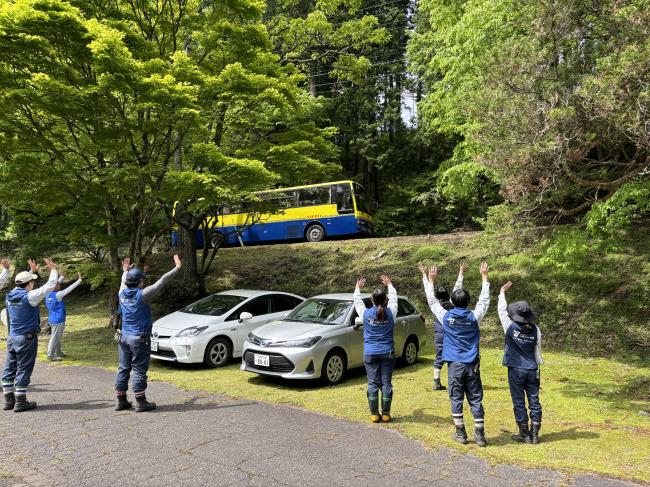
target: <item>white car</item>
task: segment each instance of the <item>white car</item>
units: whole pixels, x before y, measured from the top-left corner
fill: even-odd
[[[301,297],[290,293],[254,290],[233,290],[210,295],[158,320],[153,324],[151,344],[151,357],[156,359],[184,363],[203,363],[209,367],[220,367],[227,364],[232,358],[241,356],[244,341],[251,331],[267,323],[280,318],[305,300]]]

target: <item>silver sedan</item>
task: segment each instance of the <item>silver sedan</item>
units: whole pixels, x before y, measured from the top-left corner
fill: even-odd
[[[352,294],[328,294],[310,298],[301,304],[284,318],[270,323],[252,331],[243,345],[241,369],[259,374],[292,379],[308,379],[321,378],[325,384],[334,385],[343,380],[347,370],[363,365],[363,325],[354,308]],[[427,334],[423,317],[406,297],[398,296],[398,312],[395,322],[394,337],[395,355],[408,365],[415,364],[419,351],[426,343]],[[366,306],[370,306],[370,294],[363,295]]]

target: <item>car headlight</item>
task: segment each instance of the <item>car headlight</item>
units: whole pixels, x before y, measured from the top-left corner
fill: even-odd
[[[268,341],[264,342],[266,347],[287,347],[310,348],[320,341],[322,337],[320,336],[316,336],[308,338],[296,340]]]
[[[207,326],[201,326],[199,327],[193,326],[182,330],[176,335],[174,336],[179,337],[183,337],[194,336],[198,335],[204,331],[209,327]]]

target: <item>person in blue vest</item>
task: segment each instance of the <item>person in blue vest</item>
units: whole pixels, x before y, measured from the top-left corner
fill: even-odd
[[[508,305],[505,294],[512,286],[512,282],[507,282],[501,289],[498,301],[498,313],[505,335],[505,343],[503,365],[508,367],[508,382],[513,405],[515,420],[518,426],[518,433],[511,436],[513,441],[538,444],[542,418],[542,407],[539,399],[540,381],[540,371],[539,367],[543,362],[541,351],[541,332],[536,323],[538,318],[532,307],[525,301],[518,301]],[[527,413],[525,397],[528,401],[529,414]],[[528,419],[529,415],[531,423],[529,428]]]
[[[57,265],[49,259],[44,260],[51,272],[47,283],[38,289],[34,289],[34,283],[38,278],[38,267],[33,260],[29,260],[30,271],[19,272],[15,278],[16,287],[6,295],[6,301],[9,325],[9,335],[7,339],[7,352],[5,364],[2,376],[2,382],[4,397],[4,410],[13,410],[18,413],[36,408],[37,403],[28,401],[26,395],[37,356],[38,340],[38,335],[40,331],[40,322],[39,303],[56,287],[58,276]]]
[[[118,296],[122,319],[122,327],[119,339],[119,363],[115,386],[117,398],[115,411],[130,409],[133,405],[127,399],[128,381],[133,370],[133,390],[136,401],[135,412],[143,412],[155,409],[156,404],[146,400],[147,376],[150,361],[152,320],[151,301],[175,275],[181,267],[181,261],[178,255],[174,255],[175,268],[165,274],[156,282],[150,286],[144,287],[144,274],[142,270],[131,267],[130,258],[123,259],[123,271],[122,282]]]
[[[430,268],[425,288],[428,303],[436,319],[442,323],[444,331],[443,350],[443,359],[448,365],[448,386],[455,431],[451,438],[462,444],[467,444],[467,436],[463,415],[463,399],[467,398],[474,420],[474,436],[476,444],[480,447],[487,446],[484,429],[483,388],[480,375],[480,356],[479,352],[480,332],[479,325],[486,315],[489,305],[489,284],[488,279],[489,265],[484,261],[480,267],[483,282],[480,295],[474,310],[469,310],[470,294],[464,288],[451,292],[451,303],[455,306],[450,310],[446,310],[438,300],[433,291],[438,272],[436,265]]]
[[[78,272],[78,280],[63,290],[60,290],[65,278],[61,275],[54,290],[47,295],[45,302],[48,309],[48,322],[51,328],[51,337],[48,345],[47,356],[50,361],[60,361],[64,355],[61,344],[62,335],[65,328],[66,320],[66,306],[63,300],[66,296],[80,285],[82,281],[81,274]]]
[[[434,378],[433,390],[446,390],[446,387],[442,385],[440,377],[444,362],[442,358],[442,354],[444,341],[444,332],[442,323],[438,319],[434,319],[434,344],[436,353],[436,357],[433,364]],[[434,292],[437,299],[446,310],[450,310],[454,307],[450,300],[450,294],[446,287],[437,287]],[[461,262],[457,279],[452,292],[463,288],[464,273],[468,268],[467,262]],[[428,271],[423,262],[419,262],[418,268],[422,274],[423,281],[426,293],[428,280],[427,275]]]
[[[381,275],[380,280],[387,287],[388,293],[381,289],[375,289],[372,294],[372,307],[367,309],[360,292],[366,282],[365,278],[358,278],[353,296],[354,305],[358,316],[363,318],[364,334],[364,362],[368,377],[367,395],[371,416],[371,421],[375,423],[391,421],[391,405],[393,396],[392,377],[394,366],[394,328],[398,307],[397,293],[388,275]],[[379,398],[378,393],[381,389],[381,396],[382,412],[380,417],[379,410]]]

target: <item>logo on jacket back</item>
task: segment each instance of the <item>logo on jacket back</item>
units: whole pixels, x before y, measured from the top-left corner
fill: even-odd
[[[517,330],[513,330],[513,338],[521,342],[525,342],[530,343],[535,341],[535,337],[532,335],[525,334]]]
[[[446,320],[449,327],[465,327],[472,326],[474,325],[474,321],[467,319],[458,319],[451,317]]]

